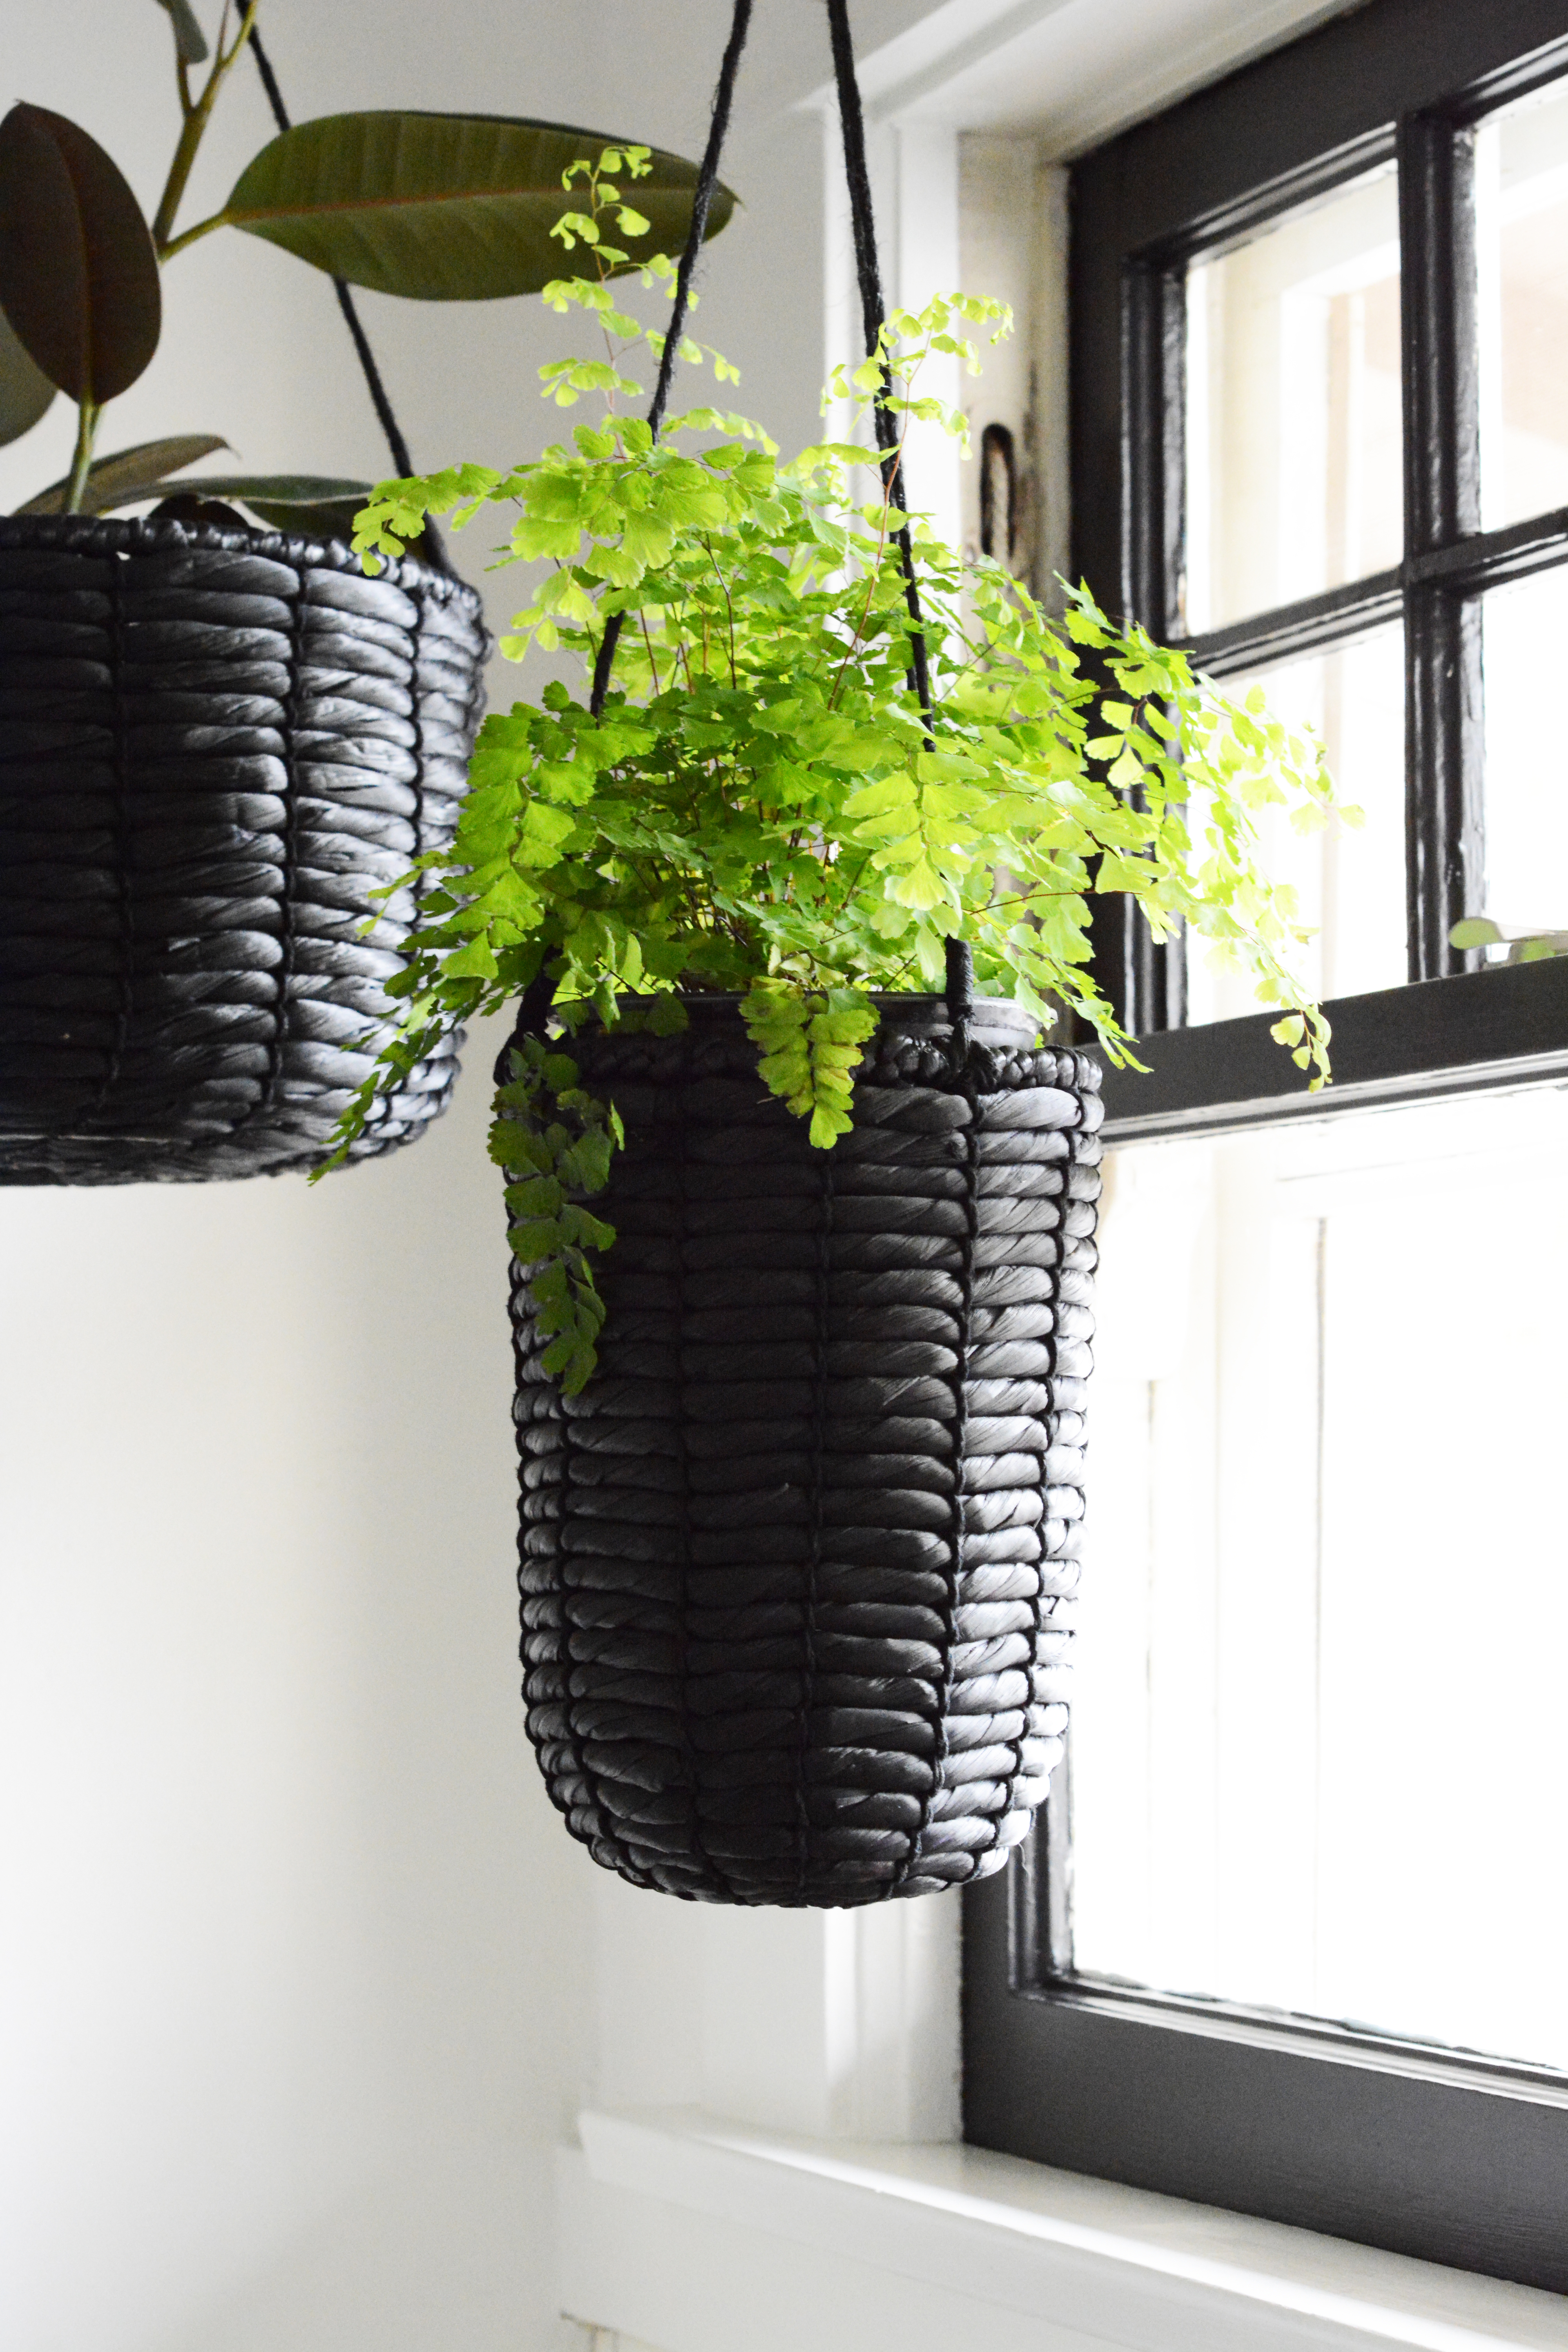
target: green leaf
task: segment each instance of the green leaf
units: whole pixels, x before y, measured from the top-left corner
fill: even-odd
[[[221,216],[235,226],[276,243],[313,266],[354,284],[420,300],[483,299],[536,292],[561,274],[561,250],[551,233],[563,210],[562,173],[574,160],[595,160],[606,142],[601,133],[527,119],[409,111],[367,111],[319,118],[282,133],[255,157],[237,180]],[[637,193],[658,249],[679,250],[688,232],[697,166],[655,150]],[[715,191],[707,234],[716,235],[732,213],[735,196],[722,185]],[[636,256],[612,272],[641,266]]]
[[[215,435],[191,435],[148,442],[95,461],[89,469],[80,510],[87,515],[99,514],[144,499],[162,496],[170,487],[166,477],[229,445]],[[47,515],[63,513],[67,482],[61,479],[16,509],[19,514]],[[177,486],[201,495],[216,487],[204,480]]]
[[[514,1254],[525,1264],[534,1263],[551,1256],[558,1248],[562,1237],[559,1225],[554,1219],[537,1219],[509,1228],[508,1238]]]
[[[132,191],[108,153],[75,123],[47,110],[18,102],[0,123],[0,306],[27,353],[51,383],[78,401],[100,404],[122,393],[142,374],[157,348],[161,327],[160,275],[148,227]]]
[[[278,531],[327,542],[334,541],[352,547],[359,516],[364,503],[363,496],[332,502],[275,503],[249,496],[245,501],[260,520]],[[406,551],[418,557],[424,551],[424,535],[409,543]]]
[[[204,62],[209,55],[208,46],[189,0],[156,0],[171,18],[175,41],[176,54],[181,62],[188,66]]]
[[[4,312],[0,310],[0,446],[11,443],[27,432],[45,414],[56,395],[56,387],[37,365],[16,336]]]
[[[504,1195],[507,1207],[520,1217],[552,1217],[561,1210],[563,1197],[562,1185],[554,1177],[540,1175],[521,1183],[509,1186]]]
[[[1496,923],[1488,917],[1466,918],[1453,925],[1448,935],[1451,945],[1463,950],[1474,950],[1500,942],[1503,935]]]
[[[216,496],[238,498],[254,506],[263,502],[280,509],[355,501],[362,507],[371,496],[372,485],[349,478],[283,475],[265,476],[222,475],[201,478],[188,487]]]
[[[198,495],[241,499],[264,523],[280,531],[349,544],[353,539],[357,520],[371,497],[373,485],[350,478],[302,476],[200,477],[188,486]]]

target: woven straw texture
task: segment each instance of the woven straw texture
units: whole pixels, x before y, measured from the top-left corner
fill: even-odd
[[[156,520],[12,518],[0,522],[0,1181],[75,1183],[232,1177],[310,1167],[386,1034],[393,1008],[384,992],[415,909],[410,893],[393,898],[363,938],[371,894],[451,836],[481,704],[485,635],[474,591],[409,559],[371,580],[345,547],[243,530]],[[356,1157],[412,1138],[445,1106],[457,1069],[455,1043],[390,1095]]]
[[[940,999],[888,999],[857,1089],[854,1129],[826,1152],[763,1087],[732,1001],[694,999],[685,1035],[579,1038],[585,1085],[619,1106],[628,1138],[602,1208],[618,1232],[601,1277],[607,1310],[598,1371],[579,1398],[565,1401],[542,1371],[519,1270],[512,1289],[521,1483],[521,1580],[528,1727],[554,1801],[598,1862],[637,1885],[698,1899],[749,1905],[847,1906],[923,1894],[988,1874],[1024,1833],[1060,1751],[1079,1549],[1100,1122],[1097,1069],[1084,1055],[1042,1049],[1012,1007],[976,1004],[965,1052]]]

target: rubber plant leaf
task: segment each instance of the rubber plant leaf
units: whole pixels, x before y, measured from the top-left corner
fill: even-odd
[[[231,445],[211,435],[189,435],[152,441],[95,461],[89,469],[79,511],[91,515],[163,495],[168,488],[165,477]],[[68,482],[63,479],[45,488],[16,511],[23,515],[62,514]],[[205,488],[201,483],[178,487]]]
[[[343,478],[222,476],[201,478],[187,486],[201,495],[241,499],[262,521],[281,531],[326,540],[352,541],[356,519],[369,499],[373,485]]]
[[[161,326],[160,277],[149,229],[132,191],[108,153],[78,125],[47,110],[18,102],[0,123],[0,305],[27,352],[51,382],[75,400],[100,404],[122,393],[142,374],[157,348]]]
[[[17,439],[42,417],[56,395],[56,387],[30,358],[0,310],[0,446]]]
[[[620,143],[609,135],[532,120],[413,111],[366,111],[316,119],[278,136],[244,170],[220,217],[353,284],[418,300],[485,299],[535,292],[574,267],[551,228],[571,202],[561,179],[569,163]],[[638,266],[638,258],[679,251],[687,236],[697,166],[678,156],[654,150],[647,176],[625,183],[626,200],[649,222],[649,233],[626,241],[637,252],[612,274]],[[721,185],[714,190],[707,234],[717,234],[734,210],[733,193]]]
[[[178,59],[186,66],[205,62],[210,52],[200,25],[188,0],[157,0],[171,19]]]
[[[345,501],[277,505],[250,497],[246,502],[261,521],[280,532],[352,546],[358,517],[365,502],[363,495]],[[407,551],[419,555],[423,550],[423,540],[410,543]]]

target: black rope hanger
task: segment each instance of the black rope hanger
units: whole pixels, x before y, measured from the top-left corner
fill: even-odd
[[[877,358],[887,314],[875,235],[874,207],[866,152],[863,110],[857,75],[847,0],[826,0],[867,358]],[[928,651],[910,535],[906,520],[894,534],[904,580],[906,604],[911,624],[910,686],[921,709],[928,749],[934,748],[934,715],[931,691]],[[881,391],[872,408],[885,491],[900,513],[907,514],[908,506],[896,415],[887,402],[891,389],[890,371],[883,361]],[[945,950],[945,993],[954,1028],[954,1055],[961,1062],[966,1055],[968,1021],[973,1001],[973,953],[967,943],[949,936]]]
[[[866,154],[864,121],[846,0],[826,0],[839,109],[858,278],[868,359],[877,357],[886,313],[876,240],[873,204]],[[927,649],[910,532],[906,522],[894,534],[905,583],[906,603],[913,626],[910,637],[910,686],[921,706],[929,741],[934,733]],[[874,403],[873,417],[885,490],[901,514],[908,511],[896,417],[887,400],[891,389],[890,371],[883,361],[881,391]]]
[[[689,233],[678,269],[670,318],[661,353],[658,378],[647,421],[656,440],[662,424],[688,312],[692,278],[700,252],[731,111],[740,59],[750,27],[752,0],[737,0],[712,102],[710,129],[693,197]],[[595,660],[589,708],[595,718],[602,712],[625,614],[618,611],[609,615]]]
[[[847,0],[826,0],[867,356],[878,357],[886,314],[876,240],[873,203],[866,155],[864,123]],[[731,116],[739,64],[750,27],[752,0],[737,0],[713,97],[709,137],[694,193],[691,218],[678,272],[671,312],[647,422],[656,439],[663,420]],[[910,687],[921,709],[928,749],[934,743],[934,723],[927,646],[910,534],[906,520],[895,531],[910,621]],[[872,407],[885,492],[902,516],[908,509],[897,419],[889,404],[891,376],[884,360],[881,390]],[[973,957],[968,944],[950,937],[946,943],[945,989],[958,1057],[964,1057],[973,994]],[[598,717],[607,693],[625,614],[609,614],[595,663],[589,710]],[[547,1014],[554,987],[542,969],[521,999],[515,1036],[537,1030]],[[345,317],[353,311],[344,289]]]
[[[331,281],[396,470],[400,477],[411,477],[415,470],[408,446],[395,415],[349,285],[335,276]],[[258,27],[253,25],[249,45],[279,133],[287,131],[292,127],[273,68],[263,47]]]

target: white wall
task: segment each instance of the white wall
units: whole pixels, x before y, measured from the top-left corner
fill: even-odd
[[[593,1868],[549,1808],[523,1740],[517,1685],[510,1395],[500,1199],[481,1147],[489,1040],[477,1039],[454,1110],[418,1147],[308,1192],[302,1181],[0,1194],[0,2352],[535,2352],[556,2342],[546,2162],[594,2074]],[[700,151],[728,0],[268,0],[267,38],[296,114],[395,102],[540,114]],[[147,377],[108,414],[102,449],[185,428],[226,432],[247,467],[381,473],[386,463],[326,282],[259,242],[225,232],[170,269],[166,340]],[[821,12],[763,0],[726,171],[748,205],[713,252],[699,330],[743,365],[742,398],[789,444],[815,437],[823,343],[820,130],[792,108],[826,72]],[[417,460],[526,456],[542,437],[533,370],[566,331],[531,305],[404,307],[370,296],[364,309]],[[150,0],[12,1],[5,92],[70,113],[110,146],[151,210],[175,127],[165,20]],[[205,212],[270,129],[253,74],[239,72],[192,194]],[[67,467],[72,419],[66,403],[0,458],[0,505],[9,508]],[[921,14],[919,0],[864,0],[861,32],[880,38]]]
[[[553,2298],[541,2213],[548,2147],[570,2120],[582,2064],[579,1979],[593,1868],[560,1832],[529,1764],[517,1709],[506,1349],[498,1205],[483,1157],[479,1046],[456,1108],[420,1148],[308,1192],[300,1181],[89,1192],[12,1191],[0,1199],[0,1492],[4,1496],[5,1623],[0,1652],[0,1807],[5,1845],[0,2344],[16,2352],[255,2352],[548,2343]]]

